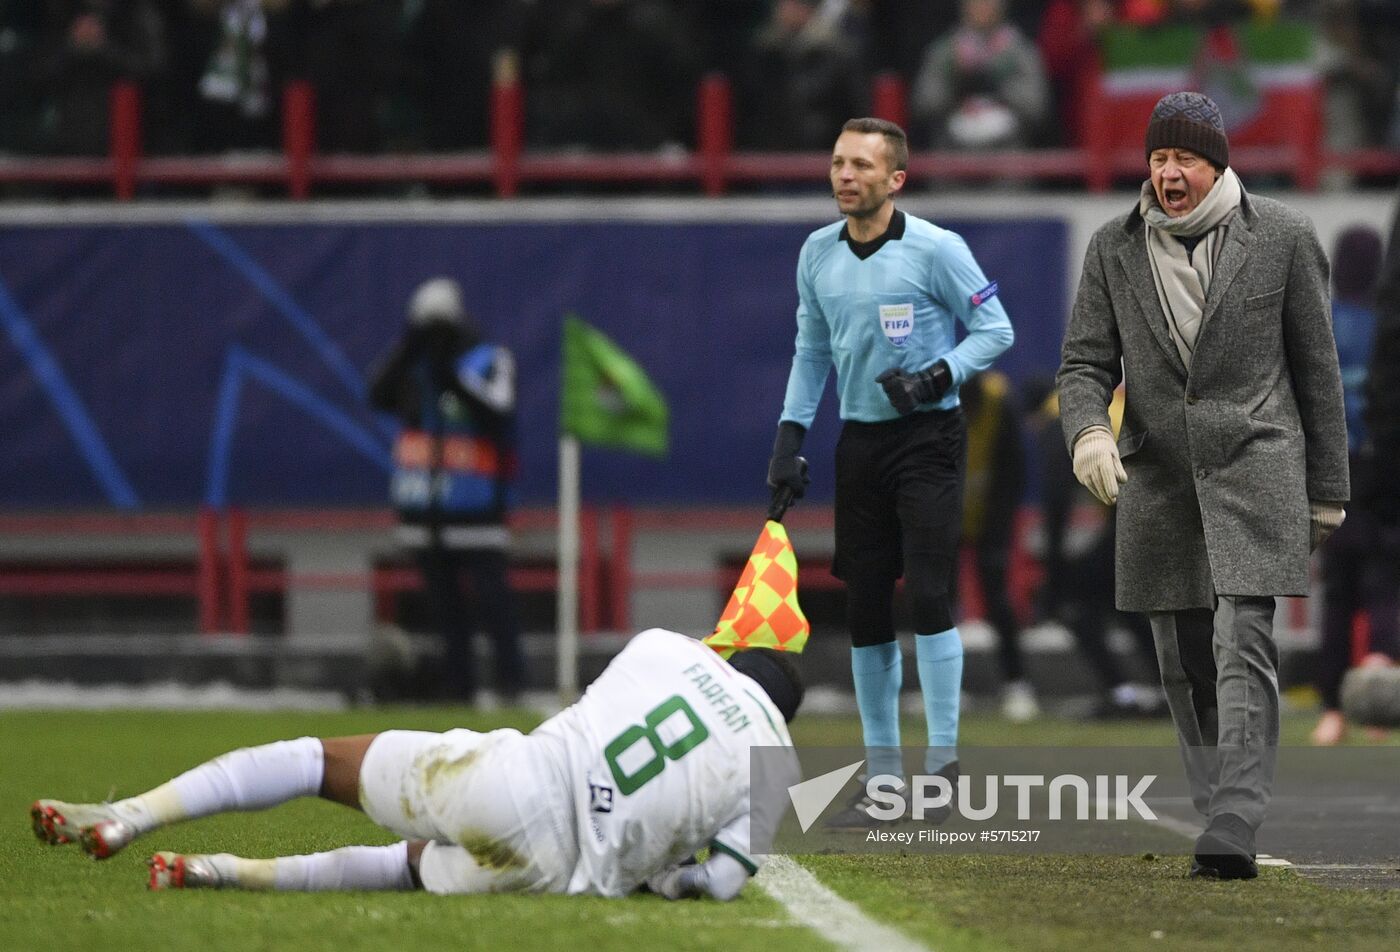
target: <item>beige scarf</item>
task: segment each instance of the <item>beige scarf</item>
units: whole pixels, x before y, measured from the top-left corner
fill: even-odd
[[[1184,217],[1172,218],[1161,208],[1150,179],[1143,183],[1139,208],[1145,223],[1146,244],[1157,294],[1173,340],[1186,367],[1190,368],[1214,266],[1225,235],[1224,225],[1231,219],[1241,202],[1242,186],[1232,169],[1226,168],[1202,202]],[[1191,254],[1177,236],[1201,239]]]

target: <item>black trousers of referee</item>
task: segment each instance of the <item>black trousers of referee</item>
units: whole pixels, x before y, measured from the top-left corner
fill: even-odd
[[[958,554],[966,457],[966,424],[961,408],[913,413],[895,420],[877,423],[845,422],[836,449],[835,554],[832,573],[847,585],[847,616],[853,647],[894,642],[893,598],[895,582],[902,574],[915,632],[925,635],[954,628],[948,585]]]

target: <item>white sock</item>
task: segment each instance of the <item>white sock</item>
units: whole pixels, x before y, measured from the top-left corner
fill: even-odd
[[[208,857],[225,883],[245,889],[311,892],[318,891],[376,891],[413,889],[413,884],[408,865],[407,841],[386,846],[354,846],[321,853],[280,857],[273,859],[247,859],[224,854]]]
[[[313,796],[319,793],[324,771],[324,749],[318,737],[302,738],[232,751],[192,769],[143,794],[112,804],[113,809],[140,833],[174,822],[230,811],[245,811],[265,809],[303,796]]]

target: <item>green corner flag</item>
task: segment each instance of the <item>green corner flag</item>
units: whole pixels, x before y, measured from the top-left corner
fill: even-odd
[[[584,443],[616,448],[659,457],[667,453],[669,412],[664,398],[636,362],[605,335],[574,315],[565,317],[563,343],[560,430]]]

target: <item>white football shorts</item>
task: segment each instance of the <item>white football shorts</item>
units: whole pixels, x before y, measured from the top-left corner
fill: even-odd
[[[557,741],[505,729],[482,733],[458,728],[444,733],[397,730],[380,733],[368,748],[360,772],[360,802],[366,814],[378,824],[409,840],[428,839],[418,873],[425,889],[432,893],[449,894],[515,891],[565,892],[578,860],[572,797],[564,779]]]

